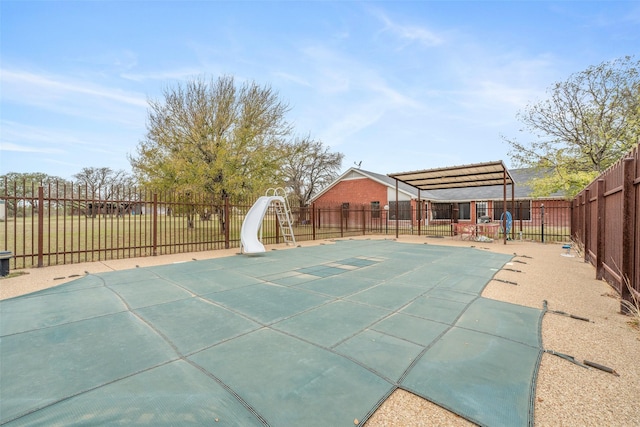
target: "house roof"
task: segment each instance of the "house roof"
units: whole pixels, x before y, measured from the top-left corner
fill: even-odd
[[[489,200],[502,200],[503,196],[503,189],[501,184],[497,186],[493,186],[462,188],[443,189],[429,191],[435,197],[431,200],[438,201],[458,201],[462,202],[466,201]],[[545,173],[533,168],[524,168],[522,169],[513,169],[509,171],[515,183],[514,195],[515,199],[531,199],[532,188],[530,183],[532,179],[540,177]],[[565,199],[563,192],[555,192],[550,195],[545,197],[545,199]],[[510,190],[507,197],[510,199]]]
[[[438,202],[460,202],[480,200],[503,200],[503,187],[501,181],[499,185],[475,187],[449,188],[420,191],[420,199]],[[391,176],[351,167],[311,199],[313,202],[343,180],[358,178],[368,178],[394,189],[397,181]],[[528,183],[532,179],[544,175],[532,167],[524,169],[513,169],[509,171],[510,177],[516,183],[514,199],[531,199],[532,189]],[[413,198],[418,198],[418,189],[411,185],[398,181],[398,190]],[[559,192],[551,195],[544,199],[564,199],[564,195]]]
[[[395,188],[396,183],[395,179],[385,175],[352,167],[337,178],[329,185],[312,197],[310,201],[313,202],[327,192],[341,181],[348,179],[367,178],[377,182],[388,187]],[[418,198],[418,189],[410,185],[400,182],[397,189],[401,192],[413,198]],[[420,199],[428,199],[432,198],[432,195],[424,191],[420,191]]]

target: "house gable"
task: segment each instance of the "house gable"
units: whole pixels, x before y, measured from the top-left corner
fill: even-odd
[[[387,176],[355,168],[350,168],[323,190],[311,199],[311,203],[336,203],[347,202],[357,204],[368,204],[375,200],[385,205],[390,200],[395,200],[395,180]],[[401,182],[398,189],[399,191],[399,200],[408,200],[417,198],[418,190]]]
[[[332,186],[330,190],[325,192],[314,200],[314,203],[324,205],[333,204],[350,203],[356,205],[368,205],[374,201],[384,204],[387,199],[387,188],[386,186],[367,177],[350,175],[350,177],[338,181]]]

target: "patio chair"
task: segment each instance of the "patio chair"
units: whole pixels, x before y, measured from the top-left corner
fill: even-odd
[[[476,229],[475,225],[471,224],[459,224],[458,227],[458,236],[459,234],[461,240],[475,240],[476,236]]]

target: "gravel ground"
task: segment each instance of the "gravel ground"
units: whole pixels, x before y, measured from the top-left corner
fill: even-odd
[[[523,261],[508,266],[522,272],[500,271],[495,278],[516,282],[517,286],[492,280],[483,293],[485,297],[541,309],[544,299],[548,302],[549,309],[573,314],[591,320],[586,322],[548,312],[542,321],[543,348],[574,356],[577,361],[586,360],[613,368],[618,375],[595,369],[586,369],[550,354],[544,354],[537,379],[534,421],[536,426],[640,426],[640,363],[640,331],[629,323],[630,318],[621,314],[616,292],[606,282],[595,280],[595,269],[572,251],[573,257],[560,256],[564,251],[559,244],[545,244],[515,241],[489,243],[419,237],[401,237],[398,241],[416,244],[471,246],[481,250],[517,255],[514,260]],[[65,283],[86,272],[94,273],[130,268],[233,255],[239,250],[226,250],[98,262],[24,270],[25,274],[0,280],[0,300]],[[469,426],[474,424],[423,399],[403,390],[396,390],[366,422],[366,427],[395,426]],[[320,242],[302,242],[305,247]]]

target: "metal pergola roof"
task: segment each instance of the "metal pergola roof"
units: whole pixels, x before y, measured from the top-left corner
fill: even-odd
[[[474,187],[503,185],[503,214],[506,222],[507,185],[511,185],[511,199],[513,204],[514,196],[515,181],[502,161],[489,162],[415,171],[388,174],[389,177],[396,179],[396,192],[397,194],[398,182],[402,182],[412,186],[421,190],[429,190]],[[505,233],[503,239],[505,245],[507,237]],[[396,229],[396,238],[398,233]]]
[[[388,174],[389,177],[393,178],[422,190],[428,190],[473,187],[503,185],[507,185],[515,183],[508,170],[502,161],[491,162],[465,165],[433,169]]]

